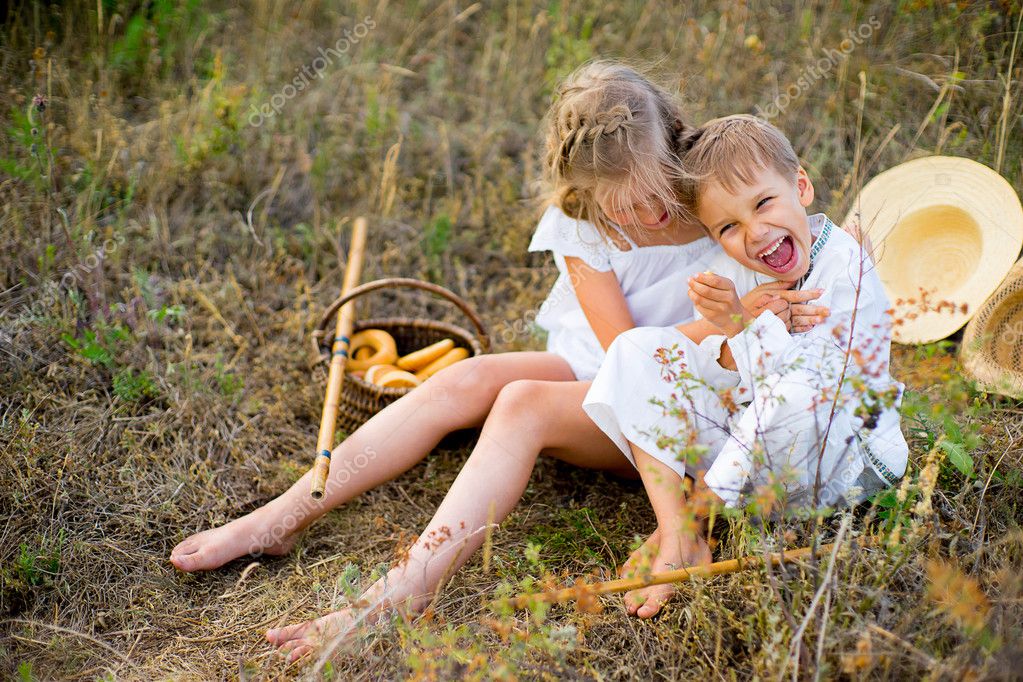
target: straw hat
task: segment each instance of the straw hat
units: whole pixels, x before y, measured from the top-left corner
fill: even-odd
[[[934,156],[913,160],[883,172],[866,184],[842,224],[856,223],[873,241],[877,270],[895,310],[894,340],[903,343],[925,343],[945,338],[960,329],[1002,281],[1023,248],[1023,207],[1009,183],[989,167],[965,158]]]
[[[962,364],[967,373],[973,376],[984,390],[1016,397],[1023,397],[1023,260],[1019,260],[1012,268],[1006,278],[991,297],[986,301],[966,327],[961,348]]]

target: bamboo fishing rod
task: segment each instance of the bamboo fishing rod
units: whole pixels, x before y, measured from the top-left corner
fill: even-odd
[[[686,582],[695,577],[709,577],[733,573],[763,566],[765,562],[773,566],[803,558],[812,552],[813,548],[808,546],[783,552],[769,554],[766,559],[761,556],[744,557],[669,571],[650,574],[644,577],[618,579],[604,582],[586,583],[580,582],[573,586],[554,591],[533,594],[521,593],[513,599],[514,608],[526,608],[529,604],[537,602],[560,603],[576,599],[628,591],[655,585]],[[833,543],[817,546],[816,551],[822,553],[830,551],[834,548]],[[869,537],[853,542],[853,546],[865,546],[873,543]]]
[[[314,463],[312,471],[311,494],[314,499],[322,499],[328,476],[341,391],[355,317],[355,300],[344,303],[338,313],[328,373],[326,392],[321,419]],[[354,223],[350,249],[343,279],[341,293],[342,297],[358,285],[361,275],[368,223],[364,217],[357,217]]]

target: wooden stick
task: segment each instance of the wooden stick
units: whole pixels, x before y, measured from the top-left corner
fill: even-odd
[[[335,334],[328,374],[326,394],[321,419],[311,485],[311,494],[314,499],[322,499],[328,477],[339,402],[355,315],[355,301],[349,301],[338,312]],[[364,217],[357,217],[354,224],[350,250],[342,285],[342,296],[357,286],[361,275],[368,223]]]
[[[585,599],[600,595],[622,592],[654,585],[685,582],[694,577],[707,577],[733,573],[765,565],[765,559],[761,555],[728,560],[658,573],[652,573],[644,577],[618,579],[604,582],[586,583],[580,580],[573,586],[554,591],[535,594],[521,593],[514,598],[514,607],[519,608],[526,608],[529,604],[537,602],[559,603],[577,599]],[[767,560],[772,566],[802,558],[812,553],[811,546],[768,555]],[[828,552],[833,548],[833,544],[819,545],[816,551],[820,553]],[[852,544],[862,546],[872,543],[869,537]]]

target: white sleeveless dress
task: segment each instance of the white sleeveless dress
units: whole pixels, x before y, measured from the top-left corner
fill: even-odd
[[[688,277],[705,269],[704,265],[721,252],[720,247],[707,236],[683,245],[638,246],[620,229],[619,234],[632,248],[624,252],[604,237],[592,223],[571,218],[552,205],[543,214],[529,246],[529,251],[551,251],[560,274],[547,298],[540,307],[535,322],[548,333],[547,350],[560,356],[568,362],[578,380],[591,380],[606,355],[582,311],[565,264],[565,256],[578,257],[592,268],[602,272],[613,271],[624,293],[632,318],[637,326],[669,326],[692,320],[694,309],[688,295]]]

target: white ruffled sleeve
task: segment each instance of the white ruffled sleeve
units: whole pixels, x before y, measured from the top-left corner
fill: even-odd
[[[542,216],[528,248],[529,251],[551,251],[557,256],[569,256],[581,259],[590,267],[603,273],[612,269],[609,252],[610,246],[607,240],[591,222],[570,218],[556,206],[550,206]]]

